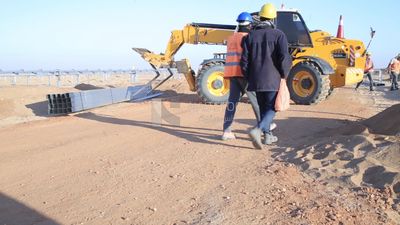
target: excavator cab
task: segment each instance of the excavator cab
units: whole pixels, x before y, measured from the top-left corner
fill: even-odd
[[[293,48],[296,47],[312,47],[312,40],[308,29],[300,13],[291,10],[289,11],[280,11],[277,13],[277,17],[274,21],[275,26],[286,34],[288,40],[289,46]],[[253,26],[256,26],[260,20],[257,12],[252,13],[253,19],[255,22]]]
[[[313,47],[311,38],[310,33],[304,21],[301,16],[298,12],[289,12],[280,12],[278,15],[275,23],[276,23],[277,28],[281,30],[286,34],[288,41],[290,47]]]

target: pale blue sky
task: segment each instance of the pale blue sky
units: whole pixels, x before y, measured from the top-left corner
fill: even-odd
[[[134,65],[141,70],[149,67],[130,47],[144,47],[156,52],[163,52],[169,38],[171,30],[180,29],[187,23],[193,22],[210,23],[234,24],[237,15],[243,11],[258,11],[262,5],[268,1],[218,0],[184,1],[172,0],[166,1],[122,0],[57,0],[0,0],[0,70],[12,70],[23,69],[27,70],[44,69],[129,69]],[[397,16],[400,9],[400,2],[396,0],[389,0],[381,1],[378,5],[359,0],[318,1],[314,0],[287,0],[285,1],[269,1],[274,3],[278,9],[283,2],[287,8],[296,8],[301,12],[310,30],[318,29],[325,30],[336,36],[337,27],[340,13],[344,18],[344,30],[346,38],[363,40],[367,45],[369,38],[369,27],[373,26],[377,30],[376,37],[372,43],[371,49],[376,67],[385,67],[390,58],[400,52],[400,30]],[[203,59],[211,58],[213,52],[225,52],[225,46],[184,45],[175,59],[189,58],[196,69]]]

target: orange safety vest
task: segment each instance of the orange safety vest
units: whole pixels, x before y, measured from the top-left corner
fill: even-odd
[[[366,61],[365,70],[364,68],[364,73],[367,73],[371,71],[374,67],[372,60],[369,58],[367,58]]]
[[[400,71],[400,61],[396,59],[395,59],[393,63],[391,64],[390,65],[390,71],[392,72],[399,73]]]
[[[241,44],[242,40],[247,34],[248,33],[240,32],[236,32],[228,38],[227,43],[227,49],[225,65],[224,70],[224,76],[225,78],[236,77],[243,77],[241,70],[240,63],[242,53],[242,49]]]

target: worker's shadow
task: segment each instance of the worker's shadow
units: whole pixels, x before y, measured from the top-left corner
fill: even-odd
[[[167,124],[162,124],[144,121],[129,120],[125,119],[111,117],[97,114],[90,112],[74,115],[77,117],[85,119],[94,120],[99,122],[115,124],[141,127],[160,131],[177,137],[185,139],[191,142],[195,142],[204,144],[219,145],[230,147],[246,149],[254,149],[247,146],[243,146],[235,145],[228,144],[220,140],[220,136],[212,133],[217,132],[221,132],[220,130],[205,128],[183,126],[179,125]]]
[[[383,98],[384,97],[386,99],[394,101],[395,100],[399,101],[400,99],[400,91],[398,90],[394,91],[388,91],[384,92]]]
[[[163,102],[185,103],[196,104],[204,104],[204,103],[201,99],[197,93],[181,93],[177,92],[174,90],[167,90],[165,91],[160,91],[162,94],[160,98]],[[250,104],[249,98],[245,95],[241,97],[240,102]]]
[[[0,192],[0,224],[14,225],[25,224],[39,224],[56,225],[61,224],[43,215],[39,212],[20,202],[10,197],[5,195]]]
[[[306,146],[314,144],[315,140],[323,140],[332,136],[345,135],[354,135],[362,133],[365,129],[365,126],[360,123],[362,122],[337,119],[325,118],[294,117],[292,117],[285,119],[278,119],[273,121],[277,124],[277,128],[272,133],[280,138],[276,145],[271,145],[269,150],[272,154],[271,157],[275,158],[283,155],[291,157],[297,155],[297,151],[302,149]],[[254,125],[254,120],[250,119],[237,119],[235,122],[248,125]]]

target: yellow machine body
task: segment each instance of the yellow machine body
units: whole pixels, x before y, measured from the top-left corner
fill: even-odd
[[[296,57],[305,56],[311,56],[320,58],[326,60],[333,68],[335,72],[334,74],[330,74],[330,85],[334,88],[356,84],[363,79],[364,70],[366,58],[364,55],[365,49],[364,45],[362,41],[344,39],[332,37],[329,33],[320,31],[310,33],[313,43],[313,47],[304,48],[302,52],[296,54]],[[353,66],[350,66],[349,58],[350,54],[350,46],[354,47],[355,62]],[[293,65],[297,64],[297,60],[294,60]],[[342,54],[342,58],[338,57]]]
[[[293,65],[294,69],[298,65],[309,68],[310,63],[315,74],[308,72],[311,69],[298,68],[296,74],[292,74],[293,78],[287,82],[292,82],[292,85],[288,84],[292,96],[305,99],[294,101],[300,104],[307,104],[316,103],[326,98],[334,88],[355,84],[363,79],[363,72],[366,60],[365,53],[365,48],[363,42],[358,40],[352,40],[332,37],[329,33],[322,31],[313,31],[309,32],[303,21],[304,26],[307,31],[306,35],[310,40],[310,44],[306,46],[289,46],[289,50],[293,58]],[[220,82],[223,77],[223,69],[224,59],[206,60],[210,64],[204,63],[199,71],[197,76],[191,67],[188,59],[175,61],[174,56],[184,44],[202,44],[225,45],[229,36],[235,32],[236,26],[230,25],[208,24],[201,24],[194,23],[186,25],[182,30],[173,30],[164,53],[156,54],[144,48],[133,48],[139,54],[155,68],[177,68],[178,72],[184,74],[192,91],[197,91],[206,103],[220,104],[227,100],[228,93],[226,85],[230,82]],[[294,11],[292,20],[296,22],[300,18],[302,22],[301,15]],[[212,72],[205,71],[205,69],[212,69],[213,65],[220,69]],[[306,97],[310,95],[321,95],[321,97],[310,99]]]

